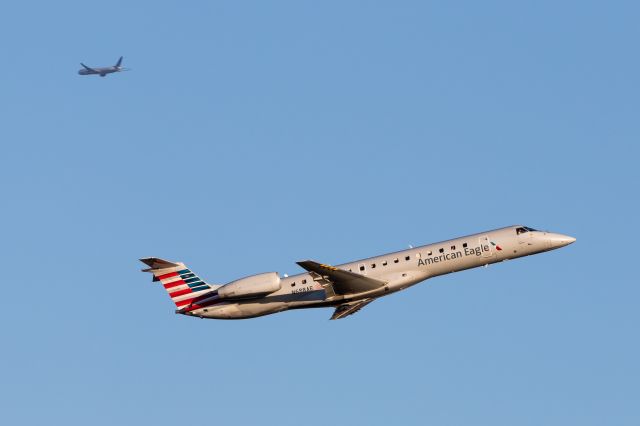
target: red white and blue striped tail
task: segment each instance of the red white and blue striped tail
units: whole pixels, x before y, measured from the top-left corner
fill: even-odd
[[[202,296],[213,291],[218,285],[213,286],[207,283],[202,280],[181,262],[172,262],[158,258],[143,258],[139,260],[149,266],[148,270],[143,268],[143,272],[151,272],[154,276],[153,281],[160,281],[175,304],[178,309],[186,308]]]

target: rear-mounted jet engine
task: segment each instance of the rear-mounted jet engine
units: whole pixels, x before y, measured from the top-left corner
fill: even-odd
[[[237,280],[220,287],[217,291],[219,298],[224,299],[232,299],[249,298],[263,296],[275,292],[281,288],[280,278],[278,272],[268,272],[247,277]]]

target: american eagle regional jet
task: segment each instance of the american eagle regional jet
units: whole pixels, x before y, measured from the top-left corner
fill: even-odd
[[[356,312],[376,299],[407,288],[429,278],[552,250],[571,244],[575,238],[560,234],[541,231],[519,225],[494,230],[334,266],[307,260],[296,263],[307,271],[299,275],[281,277],[277,272],[268,272],[239,279],[223,285],[206,283],[182,263],[155,258],[139,259],[150,268],[142,270],[154,274],[153,281],[160,281],[177,307],[176,313],[202,318],[223,319],[240,319],[256,317],[294,309],[325,307],[336,308],[331,319],[341,319]]]

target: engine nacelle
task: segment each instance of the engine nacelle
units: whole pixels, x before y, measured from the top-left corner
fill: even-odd
[[[218,296],[222,299],[226,299],[247,298],[263,296],[275,292],[281,288],[280,278],[277,272],[269,272],[246,277],[226,284],[218,289]]]

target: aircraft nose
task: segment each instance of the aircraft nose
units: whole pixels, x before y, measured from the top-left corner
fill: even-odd
[[[552,248],[559,248],[571,244],[577,240],[573,237],[566,235],[554,233],[546,234],[551,247]]]

